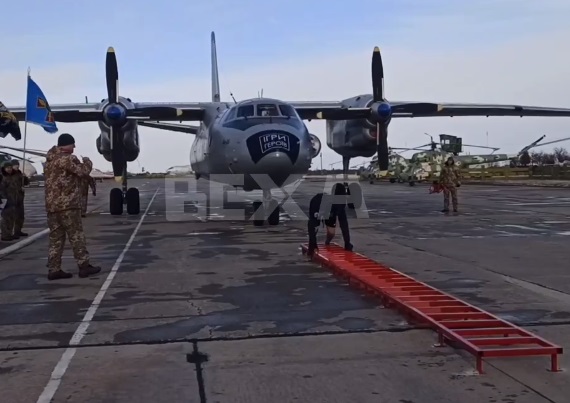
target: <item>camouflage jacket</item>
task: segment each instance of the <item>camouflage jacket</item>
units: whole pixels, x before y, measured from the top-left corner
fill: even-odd
[[[443,165],[440,175],[440,179],[439,181],[441,185],[449,187],[450,186],[455,186],[460,183],[460,174],[457,168],[453,165],[454,166]]]
[[[11,174],[7,174],[2,167],[2,179],[0,183],[0,194],[2,199],[6,199],[7,204],[13,204],[17,203],[20,198],[20,190],[21,184],[17,181],[22,179],[17,177],[17,175]]]
[[[82,183],[89,175],[92,169],[92,163],[88,161],[82,164],[75,155],[63,152],[54,146],[50,149],[46,155],[46,162],[44,167],[45,185],[45,204],[47,212],[56,212],[74,209],[81,209],[82,203],[81,187]]]

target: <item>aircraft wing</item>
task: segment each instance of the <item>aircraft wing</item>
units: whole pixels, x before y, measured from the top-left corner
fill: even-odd
[[[561,117],[570,117],[570,108],[560,108],[501,104],[450,103],[437,103],[406,101],[389,102],[392,110],[391,117],[426,117],[445,116],[449,117],[460,116],[514,116]],[[371,108],[347,108],[340,102],[290,102],[302,119],[319,119],[338,120],[365,119],[371,117]]]
[[[139,122],[138,124],[141,126],[159,129],[180,132],[187,133],[197,135],[199,130],[199,126],[194,126],[172,123],[150,122]]]
[[[145,112],[149,113],[170,108],[177,113],[170,113],[165,115],[161,120],[184,121],[198,121],[202,120],[204,111],[201,103],[172,103],[148,102],[146,103],[134,103],[135,108],[135,112],[130,116],[138,120],[145,120]],[[50,109],[54,116],[55,121],[68,123],[89,122],[94,122],[102,120],[102,114],[99,108],[101,103],[78,103],[76,104],[62,104],[50,105]],[[24,105],[19,107],[7,107],[15,116],[20,121],[24,121],[26,108]],[[156,117],[153,118],[149,117],[148,120],[156,120]]]

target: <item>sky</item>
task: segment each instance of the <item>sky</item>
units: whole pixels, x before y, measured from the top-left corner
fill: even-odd
[[[256,97],[262,87],[265,96],[290,101],[336,101],[371,92],[370,66],[373,47],[380,46],[384,60],[386,98],[393,101],[412,101],[501,103],[570,108],[570,55],[567,50],[570,39],[570,2],[563,0],[391,0],[352,0],[349,7],[346,2],[289,0],[285,2],[263,2],[259,0],[165,0],[158,2],[147,0],[97,1],[57,0],[57,7],[44,0],[24,0],[3,5],[3,25],[3,44],[7,44],[0,65],[0,100],[9,107],[25,105],[27,67],[51,104],[99,101],[106,97],[105,74],[105,54],[108,46],[115,47],[119,69],[119,93],[137,102],[194,102],[211,100],[210,61],[210,31],[216,34],[222,100],[231,101],[230,92],[239,100]],[[570,118],[471,117],[394,119],[389,128],[390,147],[415,147],[429,142],[426,132],[436,137],[441,133],[461,136],[464,144],[500,147],[500,153],[514,153],[545,133],[547,141],[569,136]],[[138,161],[129,164],[129,172],[164,171],[169,167],[188,164],[193,135],[139,127],[141,151]],[[98,169],[111,170],[111,164],[98,154],[94,143],[99,134],[97,123],[58,124],[59,132],[52,136],[36,125],[28,125],[26,147],[45,150],[56,143],[58,134],[69,131],[76,138],[76,154],[90,157]],[[342,159],[326,145],[325,122],[307,122],[308,129],[321,138],[324,168]],[[24,142],[5,138],[0,143],[21,148]],[[563,143],[538,149],[546,152],[559,145],[570,148],[570,144]],[[352,167],[367,160],[354,158]],[[313,168],[320,167],[320,158],[315,158]],[[473,154],[483,150],[465,148]]]

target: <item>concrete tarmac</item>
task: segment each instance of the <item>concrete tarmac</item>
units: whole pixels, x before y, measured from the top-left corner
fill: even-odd
[[[324,182],[304,181],[291,195],[301,208],[286,204],[279,227],[256,227],[243,219],[252,213],[236,201],[231,212],[220,207],[221,186],[214,184],[210,208],[205,210],[203,197],[185,193],[197,183],[193,180],[134,180],[129,183],[141,190],[141,216],[109,216],[108,212],[108,184],[99,185],[98,196],[89,200],[94,210],[84,221],[91,261],[104,267],[100,275],[86,279],[47,281],[47,236],[0,259],[0,384],[5,402],[158,402],[473,402],[569,402],[570,378],[567,371],[550,374],[548,357],[486,360],[484,376],[475,374],[473,357],[450,347],[434,347],[435,333],[410,326],[398,312],[380,307],[377,301],[360,294],[299,254],[299,244],[306,241],[306,214],[310,197],[323,190]],[[567,247],[570,234],[570,189],[468,186],[460,188],[460,214],[441,214],[442,194],[429,195],[427,186],[362,183],[368,217],[352,217],[351,232],[355,250],[541,335],[566,348],[570,347],[570,288]],[[27,194],[27,229],[41,230],[46,220],[38,195]],[[64,270],[78,273],[69,247],[64,254]],[[233,192],[226,199],[256,200],[260,193]],[[560,363],[565,370],[570,366],[566,353]]]

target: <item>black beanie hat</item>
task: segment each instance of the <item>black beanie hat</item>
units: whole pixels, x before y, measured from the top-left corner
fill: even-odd
[[[75,140],[74,140],[73,136],[68,133],[64,133],[59,136],[57,145],[60,147],[75,144]]]
[[[16,159],[14,159],[11,161],[11,165],[14,166],[18,166],[20,165],[20,161]]]

